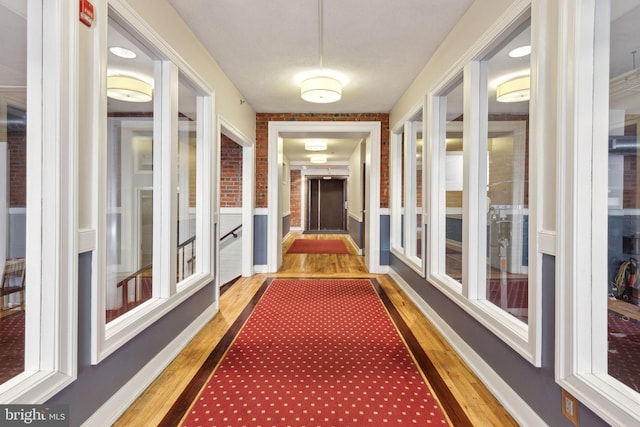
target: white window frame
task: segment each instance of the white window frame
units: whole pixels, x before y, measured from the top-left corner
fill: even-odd
[[[95,99],[100,101],[94,117],[96,138],[99,142],[94,152],[94,221],[97,231],[97,243],[93,258],[92,325],[92,363],[97,364],[209,283],[214,282],[215,250],[214,228],[209,218],[213,217],[214,208],[213,181],[216,174],[214,156],[218,139],[214,133],[214,91],[124,0],[112,0],[100,5],[96,13],[99,36],[95,41],[96,63],[100,65],[93,82]],[[135,31],[140,40],[152,46],[163,58],[156,67],[154,95],[154,115],[161,118],[154,121],[154,186],[160,192],[154,199],[154,243],[153,264],[160,267],[153,269],[153,298],[107,324],[105,311],[106,263],[105,259],[106,237],[106,125],[107,119],[106,96],[107,32],[109,12]],[[178,112],[178,73],[190,80],[201,95],[197,95],[197,134],[196,247],[197,271],[176,284],[176,268],[177,204],[175,193],[177,178]],[[215,310],[217,311],[218,298],[215,293]]]
[[[78,3],[67,0],[43,1],[29,0],[27,6],[28,51],[27,92],[27,175],[26,276],[29,280],[26,298],[25,370],[15,377],[0,385],[0,403],[42,403],[72,382],[77,375],[77,135]]]
[[[538,235],[541,231],[538,216],[543,210],[543,200],[538,189],[542,180],[541,164],[538,160],[543,150],[537,136],[543,128],[541,111],[543,103],[539,101],[536,87],[544,83],[537,71],[544,68],[545,56],[539,48],[544,40],[542,33],[546,15],[547,0],[515,1],[487,32],[455,65],[428,95],[426,133],[429,147],[427,160],[429,180],[427,208],[430,225],[427,231],[427,279],[464,310],[481,323],[533,365],[541,366],[541,299],[540,284],[542,252],[538,245]],[[486,237],[484,220],[478,220],[477,212],[486,211],[486,162],[481,161],[483,139],[486,146],[487,124],[486,107],[481,107],[486,97],[486,76],[482,61],[488,50],[517,27],[530,13],[531,17],[531,36],[532,42],[531,75],[529,181],[529,313],[527,325],[486,299],[485,267],[484,259],[478,258],[478,254],[485,253]],[[442,126],[446,121],[446,93],[458,83],[463,74],[464,97],[463,202],[463,278],[461,284],[446,274],[444,254],[446,206],[445,199],[445,169],[446,153],[441,143],[447,130]]]
[[[446,164],[447,160],[445,146],[440,143],[446,139],[446,98],[448,93],[459,84],[462,74],[461,70],[454,70],[428,95],[427,114],[427,136],[430,149],[427,163],[430,167],[427,173],[430,178],[431,186],[428,190],[429,198],[427,204],[432,226],[427,231],[427,254],[430,267],[427,272],[427,279],[435,285],[446,289],[449,296],[462,294],[462,284],[448,275],[446,271],[446,216],[447,212],[446,199]],[[465,276],[463,270],[463,281]]]
[[[417,198],[416,187],[417,166],[416,159],[416,122],[410,119],[422,110],[422,117],[419,123],[422,128],[423,138],[422,154],[423,172],[426,158],[426,150],[424,120],[426,108],[425,99],[419,101],[391,132],[390,164],[390,182],[391,190],[390,217],[391,225],[390,229],[391,251],[395,256],[421,276],[425,277],[424,260],[425,234],[424,227],[426,211],[424,202],[425,198],[425,172],[422,176],[422,195],[423,205],[420,209],[423,224],[417,224],[417,213],[416,202]],[[417,257],[417,246],[416,237],[418,228],[422,229],[422,257]],[[404,206],[402,206],[401,181],[404,175]],[[400,143],[404,133],[404,144]],[[404,169],[402,166],[404,158]]]
[[[390,158],[390,234],[391,252],[398,257],[404,257],[404,246],[402,240],[404,236],[402,235],[404,210],[401,198],[402,192],[402,186],[401,181],[403,172],[402,167],[402,159],[404,154],[402,148],[402,141],[404,129],[404,121],[400,123],[399,127],[391,131]]]
[[[556,381],[602,418],[613,425],[637,425],[640,421],[640,394],[608,374],[607,361],[607,267],[600,261],[607,258],[607,227],[601,226],[608,221],[607,203],[597,203],[607,199],[608,162],[602,161],[608,156],[606,144],[595,144],[608,138],[609,100],[609,41],[610,15],[602,10],[596,10],[596,4],[608,10],[606,0],[562,0],[560,4],[560,30],[558,40],[559,101],[557,214],[558,228],[556,275],[557,310],[556,319]]]

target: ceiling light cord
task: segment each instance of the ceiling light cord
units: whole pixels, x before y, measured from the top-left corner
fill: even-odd
[[[323,13],[322,0],[318,0],[318,40],[320,69],[319,74],[305,79],[300,84],[302,99],[309,102],[318,103],[330,103],[340,100],[342,96],[342,83],[335,78],[325,75],[323,64]]]

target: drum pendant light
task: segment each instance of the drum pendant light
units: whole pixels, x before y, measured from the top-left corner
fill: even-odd
[[[323,14],[322,7],[322,0],[318,0],[318,24],[319,46],[320,74],[306,79],[301,84],[301,96],[304,101],[315,103],[331,103],[340,100],[342,96],[342,83],[336,79],[323,74],[323,29],[322,18]]]

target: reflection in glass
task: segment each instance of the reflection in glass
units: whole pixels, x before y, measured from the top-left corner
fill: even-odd
[[[178,141],[177,211],[178,222],[177,227],[177,258],[177,281],[181,281],[194,273],[196,269],[196,173],[197,139],[196,125],[197,121],[197,97],[194,89],[181,73],[179,80],[179,100],[178,123],[179,128]]]
[[[107,121],[106,263],[106,322],[110,321],[133,309],[152,297],[152,286],[154,195],[153,179],[154,175],[153,108],[152,99],[138,93],[134,95],[137,85],[127,89],[119,86],[117,95],[109,94],[112,82],[108,82]],[[107,63],[107,75],[130,76],[153,88],[154,60],[148,56],[147,51],[135,38],[111,19],[109,19],[108,40],[109,47],[123,47],[135,53],[135,58],[125,58],[110,52]],[[127,98],[127,90],[133,91],[131,97]]]
[[[486,299],[524,322],[528,320],[528,208],[529,182],[528,178],[529,140],[528,132],[529,112],[528,76],[530,72],[530,55],[512,55],[524,46],[530,46],[531,21],[527,21],[508,37],[494,55],[486,60],[489,84],[488,97],[488,127],[486,159],[488,167],[486,194],[487,200],[487,253],[482,255],[486,262]],[[519,82],[528,82],[519,92],[506,92],[516,89]],[[510,96],[507,102],[499,96]]]
[[[400,154],[400,210],[401,218],[400,225],[401,223],[400,236],[400,248],[405,248],[405,231],[406,227],[405,212],[405,159],[404,152],[405,154],[406,138],[404,132],[401,135],[401,147],[399,152]]]
[[[415,210],[416,218],[416,256],[422,260],[423,229],[422,214],[423,210],[422,197],[423,158],[422,153],[423,146],[422,127],[421,121],[417,130],[416,141],[416,173],[415,178],[416,182],[415,186],[416,192],[415,196],[416,212]]]
[[[422,133],[422,108],[409,119],[405,130],[406,134],[404,150],[407,150],[407,158],[411,160],[411,164],[404,166],[410,171],[411,193],[406,203],[411,203],[410,208],[406,210],[406,214],[413,214],[413,220],[406,223],[410,228],[407,233],[411,240],[407,246],[406,250],[408,255],[421,259],[422,255],[422,160],[422,153],[423,140]]]
[[[15,9],[9,9],[0,5],[0,70],[0,231],[0,255],[2,271],[0,287],[0,384],[24,371],[25,361],[25,319],[26,313],[25,298],[26,288],[25,265],[26,241],[26,164],[27,156],[26,132],[27,116],[26,105],[27,63],[27,20],[26,3],[20,8],[16,2]]]
[[[463,149],[463,82],[461,82],[446,95],[446,136],[444,141],[446,154],[445,169],[446,193],[446,244],[444,248],[446,258],[445,273],[457,281],[462,282],[463,238],[462,234],[463,226],[462,203],[463,197],[463,185],[462,181],[463,171],[462,153]]]
[[[640,84],[640,72],[635,63],[635,52],[639,50],[640,29],[637,24],[640,17],[640,0],[626,2],[611,2],[610,84],[609,103],[609,139],[598,143],[608,144],[608,257],[607,261],[609,284],[608,315],[608,373],[636,391],[640,393],[640,364],[636,363],[640,348],[640,321],[638,271],[638,261],[640,254],[640,177],[638,173],[640,122],[640,93],[637,89]]]

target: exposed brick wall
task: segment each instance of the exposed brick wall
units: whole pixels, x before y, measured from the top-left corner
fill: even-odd
[[[290,173],[290,227],[301,227],[301,192],[302,178],[300,170],[291,170]]]
[[[512,200],[513,190],[514,186],[523,185],[519,182],[513,182],[515,173],[514,168],[514,163],[518,160],[524,165],[524,173],[523,204],[528,207],[529,187],[529,115],[493,114],[489,116],[489,121],[520,121],[525,122],[525,138],[524,159],[517,159],[515,157],[513,146],[505,153],[500,153],[498,149],[490,155],[490,184],[505,183],[492,188],[488,194],[493,204],[512,204],[517,201]]]
[[[625,154],[624,159],[623,184],[623,209],[635,209],[640,208],[640,175],[637,170],[639,151],[633,154]],[[624,136],[634,136],[638,135],[638,129],[640,126],[640,116],[631,114],[627,114],[625,117],[626,124],[624,128]]]
[[[222,134],[220,151],[221,155],[220,192],[220,207],[242,207],[242,160],[243,152],[242,147]]]
[[[256,113],[256,144],[255,148],[256,162],[256,208],[268,208],[268,122],[273,121],[381,121],[381,141],[380,188],[380,207],[388,208],[389,160],[389,115],[385,113],[324,113],[320,114],[312,113]]]
[[[638,157],[635,155],[624,155],[624,175],[623,179],[624,184],[623,197],[623,208],[628,209],[635,209],[640,208],[640,198],[637,190],[640,188],[640,176],[637,171],[638,161]]]
[[[26,207],[26,163],[27,159],[26,154],[26,120],[25,113],[9,107],[7,114],[9,124],[7,127],[7,135],[9,163],[9,207]]]
[[[525,138],[524,159],[518,159],[515,158],[512,142],[507,145],[501,146],[495,145],[489,155],[489,179],[490,189],[488,194],[493,204],[502,204],[509,205],[517,202],[513,200],[514,186],[523,185],[519,182],[514,182],[515,176],[514,165],[517,159],[524,165],[524,177],[523,202],[518,201],[528,207],[529,187],[529,115],[495,114],[489,115],[489,121],[493,122],[506,121],[521,121],[525,123]],[[463,195],[461,191],[448,191],[446,197],[446,207],[461,207],[462,203]],[[462,115],[455,120],[462,121]],[[458,152],[462,147],[454,149]]]

